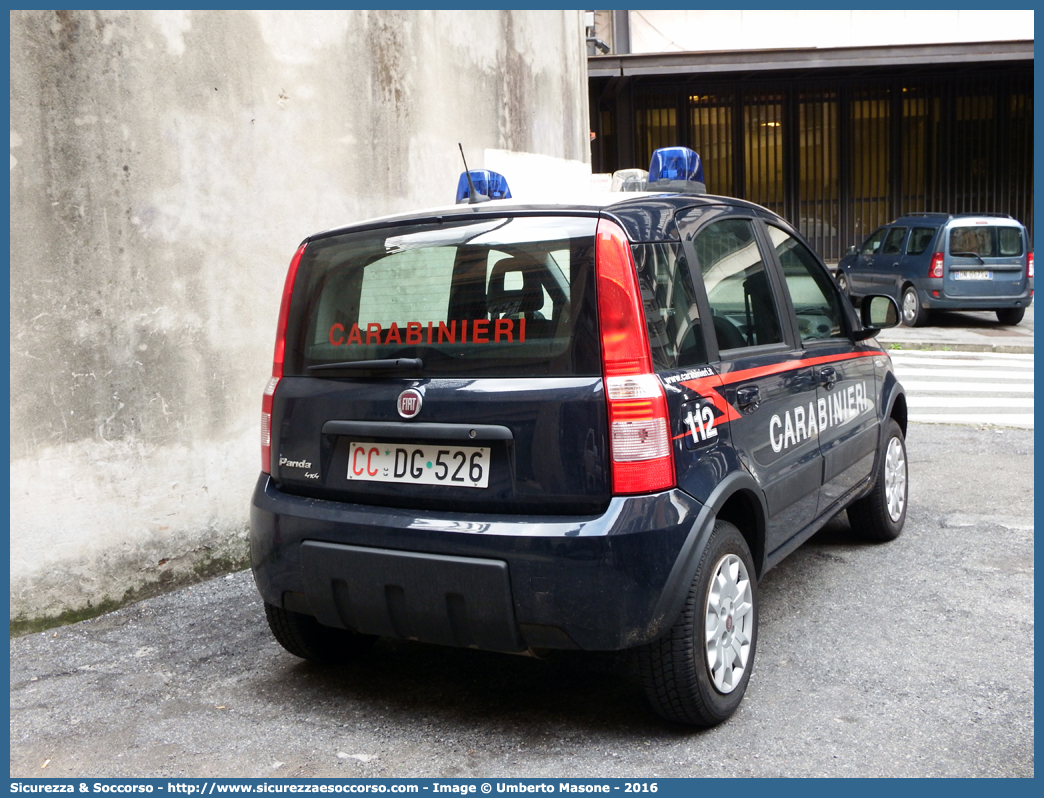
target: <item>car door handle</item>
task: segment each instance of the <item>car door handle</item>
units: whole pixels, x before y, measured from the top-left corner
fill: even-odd
[[[760,394],[758,385],[749,385],[738,388],[736,394],[736,400],[738,409],[744,413],[752,413],[757,410],[760,404]]]
[[[836,370],[832,367],[824,367],[819,372],[819,379],[822,385],[828,390],[833,388],[837,381],[837,377]]]

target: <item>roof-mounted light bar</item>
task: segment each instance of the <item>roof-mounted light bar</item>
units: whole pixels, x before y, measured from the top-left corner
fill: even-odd
[[[706,193],[702,162],[697,152],[685,147],[671,147],[654,150],[650,163],[647,190],[654,191],[688,193]]]
[[[620,191],[627,192],[646,191],[647,187],[649,174],[646,170],[640,169],[624,169],[615,171],[612,175],[611,191],[616,192]]]
[[[511,193],[506,178],[502,175],[491,170],[478,169],[462,172],[458,184],[456,199],[457,204],[471,201],[471,191],[473,186],[476,195],[490,200],[511,198]],[[475,201],[485,201],[480,198]]]

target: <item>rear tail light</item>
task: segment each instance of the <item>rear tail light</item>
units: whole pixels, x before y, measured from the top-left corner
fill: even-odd
[[[1034,256],[1033,252],[1028,253],[1027,268],[1027,278],[1033,279],[1034,275]]]
[[[262,471],[267,474],[271,472],[271,443],[272,407],[275,390],[280,380],[276,377],[271,377],[264,391],[262,402],[261,431]]]
[[[625,233],[617,224],[603,219],[598,222],[596,238],[596,256],[598,311],[602,342],[603,372],[608,406],[613,492],[617,494],[647,493],[666,489],[676,485],[667,404],[663,388],[653,371],[648,336],[634,261]]]
[[[262,400],[261,437],[262,471],[267,474],[271,473],[272,408],[276,389],[282,376],[285,353],[285,339],[287,322],[294,284],[300,260],[307,246],[303,243],[292,258],[285,281],[277,327],[272,369],[272,375],[265,389]]]
[[[942,253],[935,253],[932,259],[929,275],[927,276],[934,278],[940,278],[944,277],[943,270],[944,257]]]

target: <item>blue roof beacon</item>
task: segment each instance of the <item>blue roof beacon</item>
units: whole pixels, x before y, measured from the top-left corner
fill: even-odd
[[[511,194],[506,178],[502,175],[494,171],[481,169],[462,172],[459,179],[456,196],[456,204],[470,201],[470,191],[468,178],[469,174],[476,193],[491,200],[511,198]]]
[[[706,193],[702,162],[699,155],[689,148],[678,146],[658,149],[653,152],[649,168],[648,191],[665,191],[685,193]]]

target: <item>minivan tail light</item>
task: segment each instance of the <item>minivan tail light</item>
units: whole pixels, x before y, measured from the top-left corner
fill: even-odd
[[[596,235],[596,258],[598,313],[601,336],[604,381],[608,409],[613,492],[617,494],[649,493],[670,488],[676,484],[666,397],[661,382],[653,371],[647,330],[634,261],[625,233],[616,223],[603,219],[598,224]]]
[[[1032,279],[1034,276],[1034,256],[1033,252],[1028,253],[1027,268],[1027,278]]]
[[[286,329],[293,289],[299,264],[307,244],[302,244],[292,258],[285,280],[277,326],[272,368],[272,375],[264,391],[262,402],[261,431],[262,473],[271,474],[272,411],[275,392],[283,373]]]
[[[934,278],[941,278],[945,275],[943,273],[944,255],[940,252],[936,252],[933,257],[931,263],[930,271],[928,276]]]

